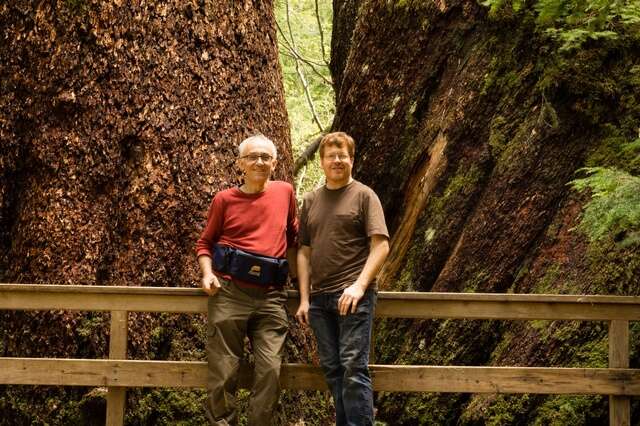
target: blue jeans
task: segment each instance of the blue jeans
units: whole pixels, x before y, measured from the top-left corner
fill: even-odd
[[[373,399],[372,384],[368,369],[372,324],[377,292],[369,288],[358,303],[356,312],[343,316],[339,315],[337,303],[343,291],[311,296],[309,312],[309,320],[317,341],[321,366],[333,397],[336,410],[336,422],[337,426],[373,425]]]

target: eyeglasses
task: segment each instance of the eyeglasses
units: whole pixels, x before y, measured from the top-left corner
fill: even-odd
[[[262,160],[265,163],[269,162],[274,158],[271,155],[264,153],[261,154],[250,154],[243,156],[239,157],[242,159],[245,159],[250,162],[253,163],[258,161],[258,159]]]
[[[346,161],[350,156],[345,154],[341,154],[335,153],[337,154],[329,155],[324,155],[323,157],[325,160],[334,161],[337,159],[340,161]]]

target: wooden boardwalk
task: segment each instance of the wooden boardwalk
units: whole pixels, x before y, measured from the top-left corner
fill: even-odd
[[[380,292],[375,316],[382,317],[428,319],[438,318],[514,320],[570,320],[609,321],[609,368],[574,368],[371,365],[374,390],[404,392],[536,393],[541,394],[595,394],[610,395],[610,425],[630,425],[630,396],[640,395],[640,369],[629,369],[629,321],[640,321],[640,297],[581,295],[537,295],[509,294]],[[107,426],[123,425],[126,387],[205,387],[206,363],[187,361],[147,361],[126,359],[128,312],[207,313],[207,297],[200,289],[0,284],[0,310],[74,310],[111,312],[109,359],[95,360],[37,358],[0,358],[0,384],[84,386],[102,386],[108,388],[107,407]],[[284,364],[281,377],[283,389],[324,390],[327,386],[318,367],[302,364]],[[297,293],[290,290],[288,303],[290,311],[297,308]],[[250,374],[245,368],[241,373],[241,386],[249,384]]]

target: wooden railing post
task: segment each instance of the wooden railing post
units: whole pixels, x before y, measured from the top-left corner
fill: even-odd
[[[629,321],[625,320],[613,320],[609,322],[609,368],[629,368]],[[630,398],[625,396],[619,396],[609,395],[609,417],[611,426],[630,426]]]
[[[128,311],[111,311],[110,335],[109,346],[109,359],[126,359],[127,351],[127,325]],[[124,417],[126,393],[126,387],[108,387],[107,403],[106,426],[122,426],[124,422]]]

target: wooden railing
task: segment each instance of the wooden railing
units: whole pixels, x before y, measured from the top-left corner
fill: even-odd
[[[629,321],[640,321],[640,297],[453,293],[416,293],[380,292],[376,309],[376,317],[433,319],[438,318],[516,320],[576,320],[609,321],[609,368],[569,368],[371,365],[375,391],[427,392],[571,394],[593,394],[610,395],[610,425],[630,425],[630,396],[640,395],[640,369],[629,369]],[[0,358],[0,384],[87,386],[107,387],[107,425],[123,425],[126,387],[205,387],[206,363],[187,361],[147,361],[126,359],[128,312],[206,313],[207,297],[200,289],[0,284],[0,310],[70,310],[111,312],[109,359],[93,360],[36,358]],[[282,369],[281,380],[283,388],[303,390],[327,389],[319,367],[302,364],[285,364]],[[297,307],[297,292],[289,292],[288,306],[291,311]],[[244,369],[241,373],[240,384],[246,387],[251,374]]]

